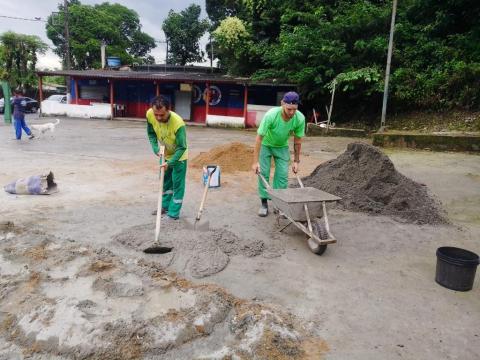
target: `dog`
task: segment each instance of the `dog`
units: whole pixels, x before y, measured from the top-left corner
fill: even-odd
[[[39,132],[43,134],[48,131],[54,132],[55,130],[55,128],[60,122],[59,118],[58,120],[57,118],[55,123],[51,122],[43,124],[34,124],[30,125],[32,129]]]

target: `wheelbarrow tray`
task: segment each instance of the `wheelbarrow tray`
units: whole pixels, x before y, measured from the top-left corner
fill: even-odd
[[[322,202],[332,202],[341,200],[341,198],[318,189],[311,187],[305,187],[303,188],[271,189],[267,190],[275,207],[277,208],[289,218],[294,221],[301,222],[307,221],[304,204],[308,205],[309,213],[311,217],[321,217],[323,213]]]

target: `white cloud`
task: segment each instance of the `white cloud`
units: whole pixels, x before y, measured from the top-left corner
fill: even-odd
[[[50,50],[49,49],[45,55],[41,55],[39,56],[36,68],[39,69],[43,70],[48,69],[61,69],[62,66],[60,58]]]

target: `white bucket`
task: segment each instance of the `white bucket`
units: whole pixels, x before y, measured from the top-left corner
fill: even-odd
[[[202,181],[204,186],[207,183],[209,174],[211,174],[214,170],[216,167],[216,171],[212,174],[210,181],[209,188],[221,187],[220,186],[220,166],[214,165],[208,165],[203,167]]]

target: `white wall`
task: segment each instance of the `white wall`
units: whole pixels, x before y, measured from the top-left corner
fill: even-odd
[[[53,101],[46,100],[41,103],[42,113],[43,115],[52,116],[62,116],[84,118],[91,118],[110,119],[111,115],[111,108],[110,104],[100,103],[93,103],[90,105],[86,105],[64,104]]]
[[[207,117],[206,122],[207,126],[225,127],[244,128],[245,126],[245,121],[244,117],[225,116],[217,115],[212,115],[208,114]]]
[[[257,127],[258,127],[266,112],[271,109],[275,107],[276,106],[256,105],[248,104],[247,107],[247,111],[250,112],[255,112],[255,119],[256,119],[255,123]]]

